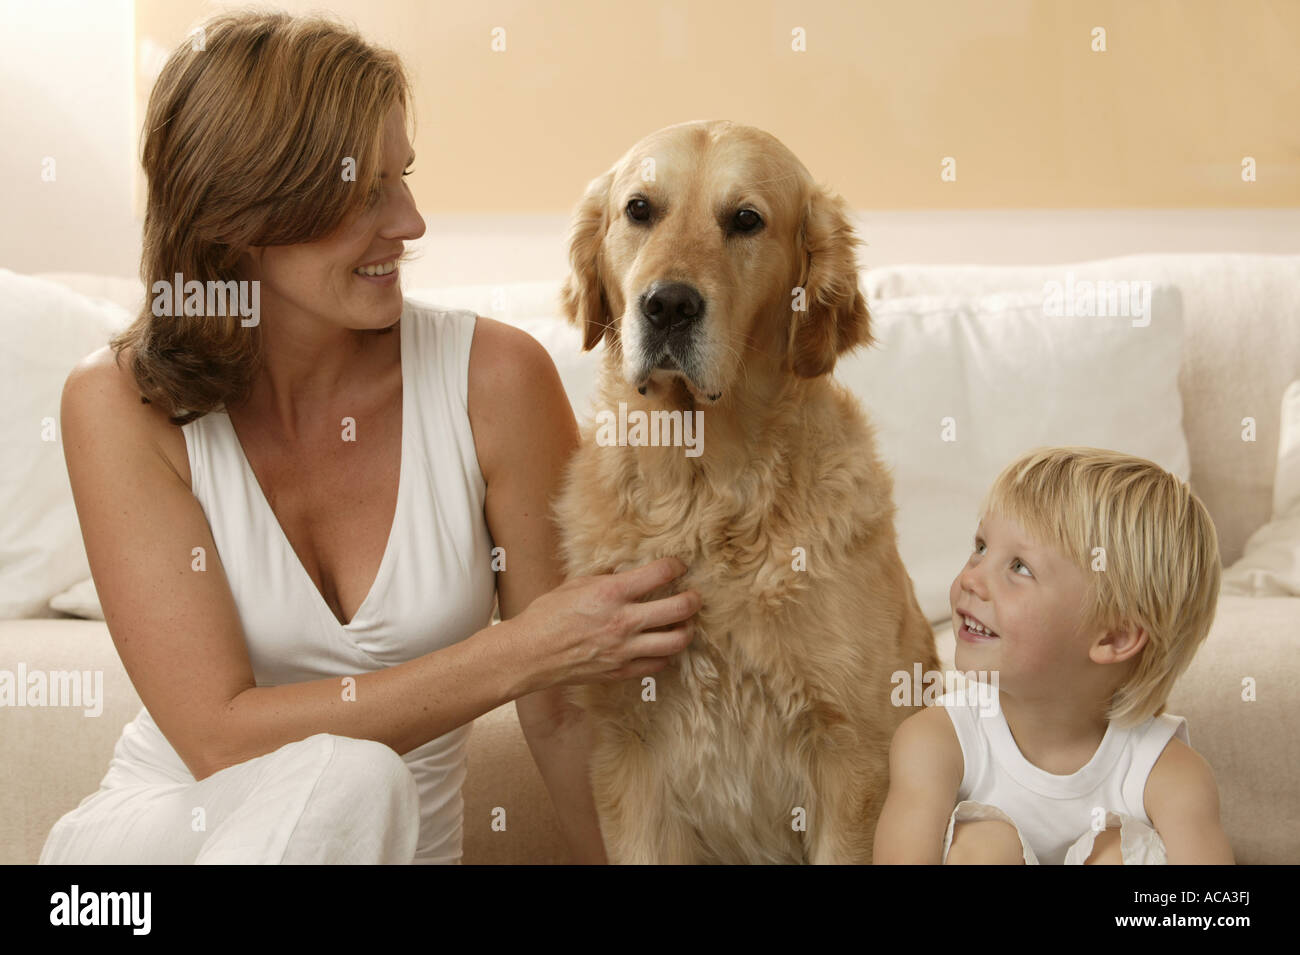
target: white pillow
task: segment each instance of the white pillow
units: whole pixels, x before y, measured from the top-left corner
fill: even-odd
[[[48,280],[91,299],[105,300],[120,306],[128,312],[134,314],[142,308],[145,300],[144,283],[137,277],[126,277],[93,273],[65,272],[34,272],[32,277]]]
[[[1300,379],[1290,384],[1283,394],[1280,422],[1281,427],[1274,484],[1272,520],[1258,529],[1248,540],[1242,557],[1224,572],[1222,593],[1250,596],[1300,596]]]
[[[83,619],[104,620],[104,616],[92,577],[88,577],[49,600],[50,609]]]
[[[1043,289],[980,297],[924,296],[871,303],[874,347],[849,354],[838,362],[835,376],[857,394],[876,427],[881,455],[893,473],[900,551],[924,614],[934,623],[951,617],[948,589],[969,556],[982,499],[997,475],[1022,453],[1038,446],[1082,445],[1109,449],[1148,458],[1186,481],[1190,470],[1178,382],[1183,330],[1180,296],[1172,286],[1153,287],[1149,325],[1137,328],[1130,317],[1054,317],[1045,313]]]
[[[102,346],[129,320],[129,313],[116,304],[90,299],[49,281],[0,269],[0,383],[0,500],[0,620],[43,615],[51,597],[90,575],[64,461],[59,423],[60,396],[68,373],[81,358]]]
[[[408,298],[443,308],[467,309],[524,330],[545,347],[555,364],[571,404],[580,421],[589,413],[603,355],[603,345],[583,353],[581,331],[564,318],[559,302],[562,280],[554,281],[414,289],[405,293]]]

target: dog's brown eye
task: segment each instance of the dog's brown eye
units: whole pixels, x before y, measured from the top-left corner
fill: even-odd
[[[763,220],[755,211],[748,209],[742,209],[736,213],[733,222],[733,227],[736,231],[744,233],[753,232],[763,225]]]
[[[650,217],[650,208],[649,204],[646,200],[638,198],[631,199],[627,206],[627,210],[628,214],[633,220],[641,222],[648,221]]]

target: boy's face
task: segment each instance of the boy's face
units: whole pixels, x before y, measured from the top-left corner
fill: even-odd
[[[949,589],[956,640],[955,666],[958,671],[999,671],[999,688],[1036,697],[1078,690],[1077,678],[1089,662],[1088,649],[1092,634],[1082,629],[1082,617],[1089,584],[1088,576],[1056,548],[1031,539],[1016,523],[991,514],[984,515],[976,531],[972,555]],[[988,638],[966,628],[966,618],[973,618],[997,635]]]

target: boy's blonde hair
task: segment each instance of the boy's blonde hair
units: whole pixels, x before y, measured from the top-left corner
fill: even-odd
[[[1110,629],[1128,620],[1144,628],[1149,638],[1131,675],[1113,696],[1106,717],[1121,727],[1134,726],[1163,711],[1174,682],[1184,672],[1213,622],[1220,585],[1221,569],[1216,530],[1206,508],[1185,482],[1148,460],[1094,447],[1037,448],[1016,460],[999,475],[985,498],[982,511],[1013,520],[1030,536],[1059,548],[1091,580],[1085,623]]]

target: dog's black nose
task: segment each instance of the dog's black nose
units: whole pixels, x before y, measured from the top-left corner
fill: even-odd
[[[679,282],[664,282],[655,284],[641,302],[641,312],[655,329],[666,331],[676,326],[685,325],[698,318],[703,308],[702,296],[692,286]]]

